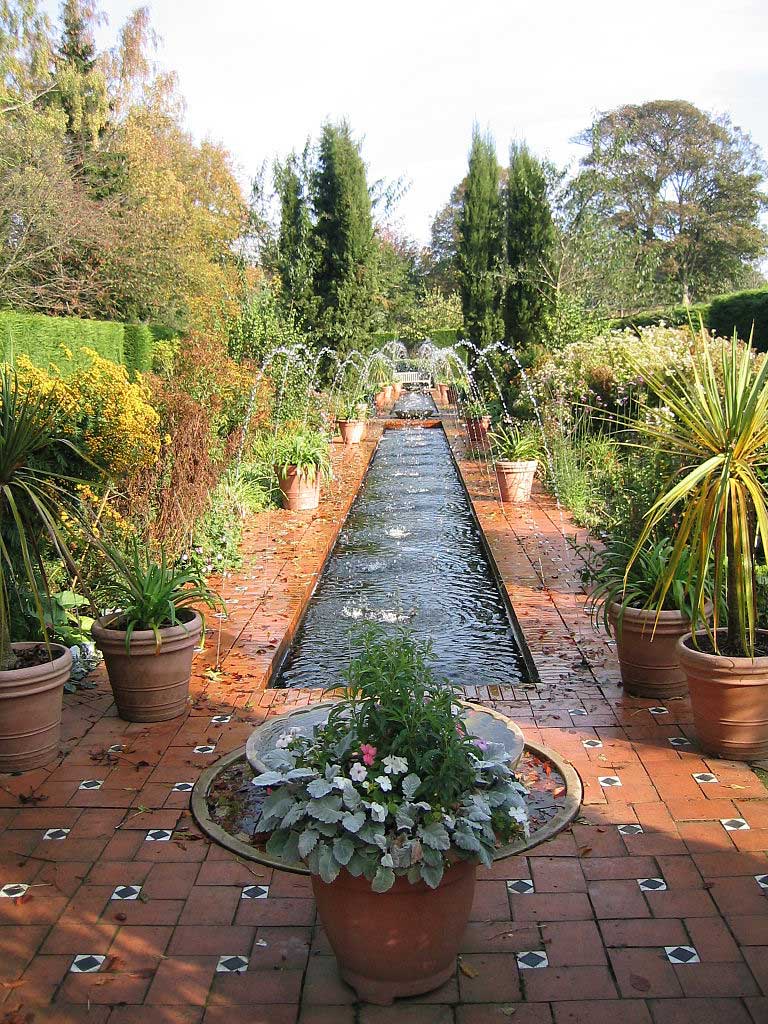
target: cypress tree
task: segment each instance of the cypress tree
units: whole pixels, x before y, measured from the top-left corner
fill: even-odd
[[[553,308],[554,293],[552,267],[555,233],[547,191],[547,184],[543,166],[530,152],[525,144],[513,144],[510,150],[510,162],[505,197],[505,254],[507,266],[507,279],[503,307],[505,341],[516,347],[524,348],[542,340]]]
[[[475,123],[469,157],[469,167],[459,221],[457,262],[466,336],[476,344],[481,345],[498,340],[501,330],[499,311],[501,299],[502,222],[499,189],[499,171],[493,139],[489,134],[483,135]]]
[[[313,260],[314,254],[311,219],[307,191],[306,157],[302,162],[293,153],[284,164],[275,163],[275,184],[280,203],[280,228],[277,243],[276,267],[281,283],[280,306],[302,330],[311,330],[314,326],[317,304],[313,290]]]

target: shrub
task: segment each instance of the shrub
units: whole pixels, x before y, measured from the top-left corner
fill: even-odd
[[[142,324],[124,324],[124,361],[128,370],[133,373],[142,373],[152,370],[154,338],[149,326]]]
[[[761,351],[768,351],[768,288],[740,292],[716,298],[710,303],[708,320],[710,329],[719,335],[731,338],[735,330],[741,340],[748,341],[752,332],[754,347]]]
[[[89,352],[94,351],[101,357],[118,364],[124,363],[124,325],[120,323],[82,319],[71,317],[52,317],[43,315],[0,311],[0,347],[5,361],[14,361],[23,354],[36,366],[47,369],[52,365],[72,373],[87,366],[90,361]]]

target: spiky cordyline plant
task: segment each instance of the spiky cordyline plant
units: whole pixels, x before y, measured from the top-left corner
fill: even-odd
[[[0,670],[12,669],[15,665],[10,633],[9,586],[12,580],[23,581],[29,588],[42,636],[46,637],[45,605],[50,603],[50,595],[44,561],[44,548],[47,541],[68,568],[74,567],[62,525],[61,513],[66,510],[73,519],[77,517],[77,503],[73,488],[82,480],[45,469],[42,464],[55,446],[67,447],[80,458],[85,458],[71,443],[55,435],[56,404],[47,396],[21,392],[14,369],[6,364],[0,367]]]
[[[656,422],[639,422],[633,427],[664,451],[679,459],[682,467],[669,489],[660,495],[647,514],[646,523],[631,558],[626,576],[652,532],[673,511],[680,512],[679,526],[666,571],[655,589],[654,604],[661,609],[684,556],[689,558],[688,577],[693,604],[693,630],[702,623],[716,652],[720,650],[718,635],[722,604],[726,609],[728,653],[754,657],[756,626],[755,542],[758,536],[768,551],[768,496],[759,476],[768,465],[768,359],[757,362],[749,345],[721,340],[718,365],[713,358],[708,338],[703,327],[693,349],[693,380],[676,370],[668,376],[652,375],[647,382],[665,410]],[[713,568],[714,623],[710,629],[704,611],[709,565]]]

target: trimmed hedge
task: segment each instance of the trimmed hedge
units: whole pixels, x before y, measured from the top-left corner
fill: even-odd
[[[148,326],[141,324],[124,324],[124,363],[130,372],[146,372],[152,369],[154,339],[152,330]]]
[[[705,327],[709,326],[708,320],[709,314],[709,305],[702,303],[689,306],[678,306],[665,309],[641,312],[634,315],[618,318],[609,321],[608,328],[612,330],[620,330],[633,327],[639,328],[657,326],[662,322],[668,326],[686,326],[689,322],[689,316],[694,326],[698,327],[700,315]]]
[[[747,341],[752,333],[754,346],[761,351],[768,351],[768,288],[735,293],[715,298],[709,305],[708,326],[718,335],[731,337],[735,329],[739,338]]]

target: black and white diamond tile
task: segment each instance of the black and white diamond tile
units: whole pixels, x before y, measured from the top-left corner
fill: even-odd
[[[644,892],[653,891],[663,891],[667,890],[667,885],[663,878],[654,877],[656,878],[642,878],[637,880],[640,890]]]
[[[665,947],[665,952],[668,962],[675,964],[686,964],[699,963],[700,959],[695,948],[690,946],[671,946]]]
[[[671,737],[668,737],[669,744],[677,748],[691,747],[692,743],[688,738],[683,736],[675,736]]]
[[[572,708],[574,709],[569,709],[568,713],[572,716],[577,717],[586,717],[588,713],[585,709],[579,708]]]
[[[721,823],[726,831],[741,831],[750,830],[750,827],[746,820],[742,818],[730,818],[728,819],[720,819]]]
[[[145,837],[145,841],[169,841],[172,835],[172,831],[165,829],[150,829]]]
[[[70,828],[48,828],[43,835],[43,840],[62,840],[66,838],[70,831]]]
[[[760,888],[764,890],[768,890],[768,874],[754,875],[755,880]]]
[[[221,725],[226,724],[230,722],[232,718],[232,714],[219,714],[212,717],[210,723],[214,725]]]
[[[513,880],[508,880],[506,884],[507,889],[510,893],[521,894],[531,894],[535,892],[533,881],[526,879],[517,879]]]
[[[242,888],[241,895],[241,899],[267,899],[269,892],[269,886],[261,885],[249,885]]]
[[[19,883],[8,883],[0,887],[0,897],[9,898],[17,898],[23,896],[29,888],[29,884]]]
[[[135,885],[126,884],[117,886],[111,896],[111,900],[132,901],[137,900],[141,891],[141,886]]]
[[[597,778],[599,783],[602,788],[607,788],[620,787],[622,784],[618,776],[601,776]]]
[[[215,744],[202,744],[197,746],[193,748],[193,753],[200,754],[206,754],[214,752],[215,748]]]
[[[106,958],[106,955],[86,954],[76,954],[69,969],[73,973],[94,973],[99,971]]]
[[[617,829],[620,834],[626,836],[643,834],[643,829],[641,825],[634,823],[629,823],[625,824],[617,825]]]
[[[711,773],[704,772],[702,773],[692,773],[692,778],[701,784],[712,784],[718,782],[717,777]]]
[[[92,779],[88,780],[83,780],[80,784],[78,788],[81,790],[97,790],[101,788],[104,780]]]
[[[533,969],[548,967],[548,958],[545,951],[523,951],[516,954],[517,965],[519,969]]]
[[[588,749],[597,749],[603,747],[602,741],[595,739],[588,739],[581,742],[583,746]]]
[[[228,956],[220,956],[215,972],[224,973],[244,973],[247,969],[249,960],[245,957],[232,955]]]
[[[172,790],[174,792],[190,792],[194,788],[194,784],[191,782],[178,782],[173,785]]]
[[[649,712],[654,715],[662,715],[669,714],[669,710],[663,706],[655,706],[648,709]]]

